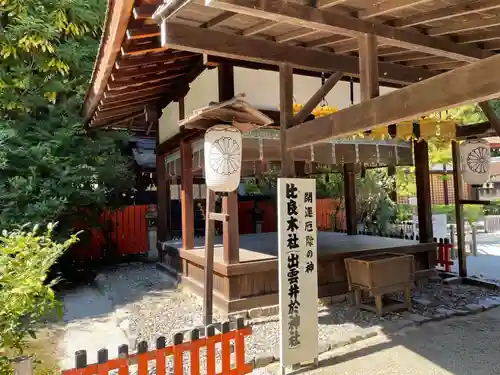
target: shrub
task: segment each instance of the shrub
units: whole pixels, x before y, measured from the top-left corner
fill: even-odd
[[[38,226],[28,230],[26,226],[9,232],[4,230],[0,236],[0,350],[21,355],[26,347],[28,337],[36,338],[36,331],[47,317],[55,312],[60,316],[62,309],[52,289],[57,280],[47,282],[46,277],[50,268],[57,260],[71,245],[77,241],[77,235],[73,235],[63,243],[53,242],[52,236],[55,225],[50,223],[43,234]],[[5,366],[7,358],[3,357],[0,361]]]

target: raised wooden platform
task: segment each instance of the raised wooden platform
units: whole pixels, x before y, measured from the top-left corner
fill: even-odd
[[[222,238],[216,238],[214,265],[214,304],[225,312],[233,312],[247,310],[252,308],[278,304],[278,291],[277,258],[278,254],[277,233],[248,234],[240,236],[240,263],[228,265],[223,263],[222,252]],[[421,279],[435,274],[436,248],[435,244],[421,244],[416,241],[364,235],[347,236],[346,234],[330,232],[318,232],[318,263],[319,297],[340,295],[348,292],[348,284],[344,262],[344,258],[380,252],[389,252],[413,254],[415,258],[416,278]],[[162,243],[162,265],[171,272],[176,272],[182,277],[182,281],[200,295],[203,294],[204,260],[204,238],[197,238],[193,250],[181,250],[181,240]]]

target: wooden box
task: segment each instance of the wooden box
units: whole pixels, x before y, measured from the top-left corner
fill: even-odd
[[[413,255],[390,253],[380,253],[353,258],[346,258],[345,263],[349,284],[351,290],[355,287],[374,292],[370,294],[389,293],[393,291],[400,290],[402,285],[412,284],[414,280],[415,267]]]

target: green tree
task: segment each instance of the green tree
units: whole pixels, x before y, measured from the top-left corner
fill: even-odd
[[[0,227],[7,228],[13,225],[57,220],[67,224],[65,218],[81,211],[82,207],[96,213],[107,204],[110,195],[119,196],[130,188],[133,181],[129,166],[129,160],[121,155],[120,148],[127,140],[126,134],[94,132],[89,138],[84,125],[81,110],[98,47],[105,7],[105,0],[0,0],[0,223]]]

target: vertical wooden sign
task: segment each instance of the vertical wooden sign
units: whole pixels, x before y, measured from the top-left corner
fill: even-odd
[[[317,266],[317,238],[316,215],[316,181],[312,179],[280,178],[278,182],[278,228],[279,262],[280,327],[280,360],[282,368],[314,359],[318,356],[318,291]]]

